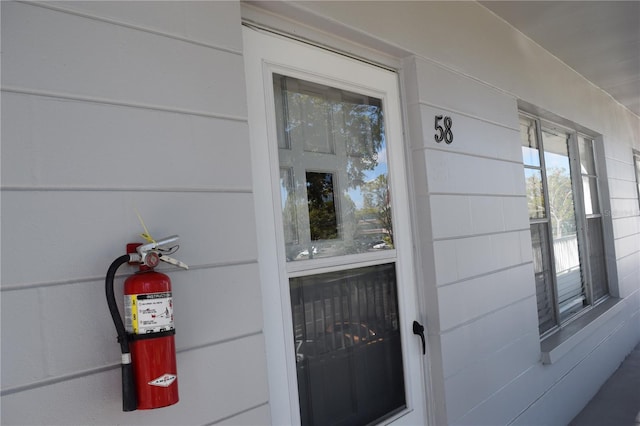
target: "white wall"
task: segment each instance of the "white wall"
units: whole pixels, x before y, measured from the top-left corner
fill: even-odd
[[[49,2],[41,4],[2,2],[2,424],[207,424],[222,421],[226,424],[256,424],[268,422],[269,410],[250,167],[239,2]],[[141,241],[137,207],[154,237],[180,234],[182,247],[175,256],[192,266],[188,272],[164,267],[173,280],[180,403],[174,406],[148,412],[122,413],[119,346],[104,297],[104,277],[110,262],[123,253],[127,242]],[[116,282],[116,294],[121,294],[122,281]],[[121,267],[122,277],[134,269]]]
[[[269,3],[261,6],[342,38],[360,43],[350,52],[367,56],[366,49],[373,48],[400,59],[413,175],[417,242],[429,336],[430,358],[435,415],[438,424],[565,424],[573,418],[640,339],[640,218],[632,165],[632,148],[640,146],[640,120],[561,62],[475,2],[366,2],[298,2],[295,8]],[[523,102],[601,134],[608,178],[606,182],[612,205],[605,220],[611,227],[609,237],[615,244],[612,263],[612,293],[624,298],[561,345],[552,365],[542,365],[537,323],[535,292],[518,125],[518,102]],[[452,145],[434,143],[434,115],[453,117],[455,139]]]

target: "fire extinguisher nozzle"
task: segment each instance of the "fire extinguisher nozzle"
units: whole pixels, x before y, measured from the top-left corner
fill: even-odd
[[[133,370],[133,365],[129,363],[129,364],[121,364],[122,376],[122,394],[123,410],[124,412],[135,411],[137,408],[137,404],[136,391]]]
[[[121,347],[122,357],[121,374],[122,372],[122,387],[123,411],[133,411],[137,409],[137,398],[134,377],[129,348],[129,343],[127,337],[126,330],[116,304],[113,287],[113,283],[116,272],[119,267],[129,261],[129,255],[123,255],[114,261],[109,268],[105,281],[105,292],[108,305],[118,336],[118,341]]]

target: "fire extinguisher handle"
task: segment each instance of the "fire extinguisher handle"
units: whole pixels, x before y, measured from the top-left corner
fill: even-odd
[[[161,254],[159,258],[159,260],[179,267],[185,269],[189,269],[188,265],[183,262],[163,254]]]
[[[135,383],[134,379],[133,366],[131,363],[125,364],[121,364],[122,380],[122,394],[123,410],[124,412],[135,411],[137,408],[137,401],[135,389]]]

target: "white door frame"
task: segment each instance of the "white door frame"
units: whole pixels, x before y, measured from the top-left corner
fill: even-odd
[[[414,265],[406,162],[404,150],[398,75],[393,72],[300,42],[252,28],[243,27],[244,50],[254,194],[256,210],[258,253],[264,313],[264,328],[270,395],[270,407],[273,424],[299,424],[300,420],[289,288],[289,279],[301,267],[297,264],[286,264],[280,206],[278,152],[272,80],[272,73],[277,72],[380,98],[384,105],[392,201],[394,234],[399,236],[393,260],[396,264],[406,395],[407,409],[385,423],[404,424],[427,423],[427,397],[425,389],[425,364],[420,339],[412,334],[412,321],[420,317]],[[357,259],[357,266],[378,263],[387,253],[373,253],[369,256],[355,255],[313,260],[317,273],[329,271],[337,264],[350,264]]]

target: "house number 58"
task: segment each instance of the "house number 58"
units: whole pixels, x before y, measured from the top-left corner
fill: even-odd
[[[439,143],[444,140],[447,144],[451,144],[453,142],[452,121],[451,117],[447,116],[437,115],[435,117],[435,128],[436,132],[434,136],[435,141]],[[441,124],[441,120],[444,126],[444,128]]]

